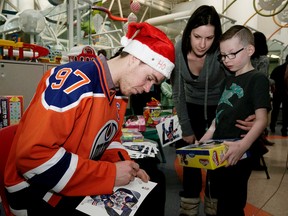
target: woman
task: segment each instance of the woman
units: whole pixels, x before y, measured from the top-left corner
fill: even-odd
[[[257,31],[253,33],[254,39],[254,41],[255,51],[251,57],[251,62],[254,68],[260,72],[264,73],[269,79],[270,86],[274,85],[274,80],[270,79],[269,76],[269,57],[267,56],[268,52],[268,48],[266,36],[261,32]],[[266,138],[266,134],[268,134],[268,132],[267,128],[266,128],[260,138],[262,142],[263,146],[263,152],[267,153],[269,150],[264,146],[267,145],[271,146],[275,144]],[[260,170],[265,170],[266,167],[263,165],[261,165],[261,155],[260,154],[258,158],[254,158],[253,166],[253,170],[262,171]]]
[[[219,15],[213,6],[204,5],[197,8],[188,21],[183,33],[182,40],[178,41],[175,46],[176,57],[175,68],[171,78],[173,90],[173,97],[174,103],[182,130],[182,140],[176,144],[177,148],[193,143],[202,137],[211,123],[215,116],[215,112],[220,95],[220,86],[225,76],[225,72],[217,59],[219,53],[218,49],[219,45],[218,41],[222,33]],[[199,196],[202,186],[201,170],[196,168],[183,167],[183,189],[180,193],[181,202],[180,203],[180,215],[197,215],[200,200]]]

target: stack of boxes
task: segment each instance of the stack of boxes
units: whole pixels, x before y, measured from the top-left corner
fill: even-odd
[[[0,96],[0,128],[3,128],[11,125],[18,124],[23,114],[24,109],[23,100],[23,96]]]

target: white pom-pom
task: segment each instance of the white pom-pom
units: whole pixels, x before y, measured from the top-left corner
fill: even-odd
[[[121,39],[121,43],[123,47],[124,46],[128,45],[128,44],[130,40],[125,36],[124,35]]]

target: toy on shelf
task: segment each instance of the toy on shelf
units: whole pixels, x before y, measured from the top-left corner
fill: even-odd
[[[161,103],[156,99],[152,97],[150,102],[147,102],[146,105],[148,106],[144,107],[143,113],[144,119],[145,117],[146,126],[155,127],[159,122],[160,124],[161,116]]]
[[[43,63],[60,64],[62,59],[62,55],[61,51],[57,50],[53,50],[51,46],[50,47],[49,45],[45,47],[49,50],[49,54],[45,56],[39,58],[38,61]]]
[[[122,128],[122,132],[121,141],[124,142],[142,142],[144,141],[144,137],[140,131],[136,128]]]
[[[97,58],[97,55],[95,50],[92,46],[86,45],[81,45],[79,46],[73,47],[68,54],[69,62],[76,61],[90,61]]]
[[[0,39],[0,59],[11,59],[22,60],[25,58],[30,58],[31,60],[35,60],[42,56],[45,56],[49,54],[49,50],[48,49],[38,45],[25,43],[23,42],[17,42],[9,40],[6,40]]]
[[[0,95],[0,128],[6,127],[11,125],[18,124],[22,116],[24,111],[23,100],[23,96],[19,95],[6,95],[4,96]]]
[[[125,123],[125,127],[128,128],[134,128],[140,131],[145,131],[146,129],[145,120],[143,116],[139,115],[135,116],[129,116],[126,121]]]

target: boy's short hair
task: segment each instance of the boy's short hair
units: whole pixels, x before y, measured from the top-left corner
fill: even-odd
[[[254,37],[252,32],[247,27],[240,25],[234,25],[223,34],[220,38],[220,43],[227,40],[232,38],[235,37],[239,38],[239,40],[243,45],[244,46],[251,45],[255,46],[254,41]]]

